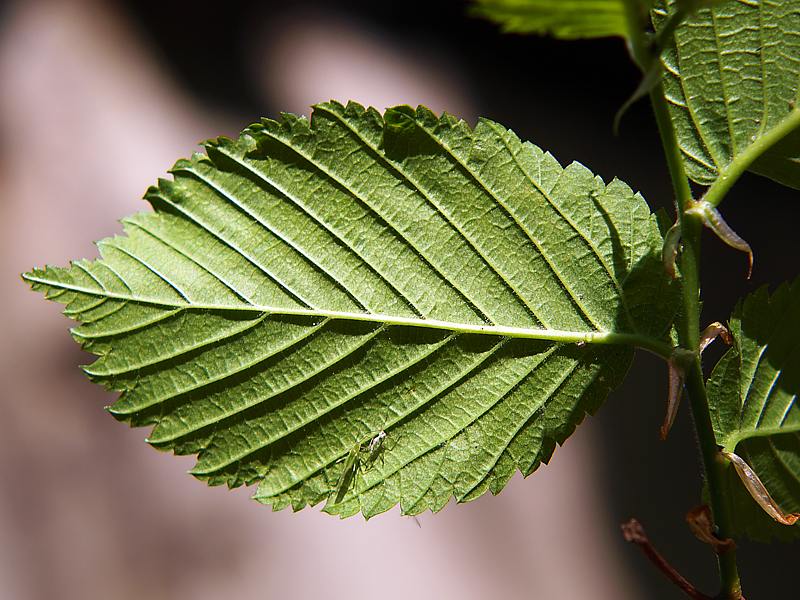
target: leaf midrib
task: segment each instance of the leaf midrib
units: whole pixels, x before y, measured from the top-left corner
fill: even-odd
[[[261,305],[196,303],[173,301],[95,289],[25,274],[23,278],[28,282],[88,295],[105,297],[116,300],[184,310],[228,311],[246,312],[276,316],[293,316],[369,322],[452,331],[456,333],[486,335],[570,343],[619,344],[642,347],[664,357],[669,357],[672,348],[667,342],[639,334],[601,330],[587,331],[518,327],[497,325],[461,323],[436,319],[406,317],[379,313],[359,313],[318,309],[290,308]]]
[[[771,437],[779,435],[800,433],[800,423],[790,425],[782,425],[774,427],[752,429],[747,431],[740,430],[726,437],[723,446],[726,451],[734,452],[739,443],[747,440],[757,438]]]

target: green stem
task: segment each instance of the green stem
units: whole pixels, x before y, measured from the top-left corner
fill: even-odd
[[[700,332],[700,246],[703,223],[698,215],[687,212],[692,205],[691,192],[682,162],[675,132],[670,119],[662,85],[651,92],[651,99],[675,193],[681,222],[682,248],[680,259],[684,312],[679,332],[680,345],[684,348],[694,350],[698,348]],[[686,387],[702,457],[710,501],[718,536],[722,539],[730,538],[731,522],[723,492],[726,465],[721,460],[712,425],[699,354],[696,352],[686,374]],[[735,548],[718,555],[721,584],[720,598],[736,600],[741,599],[741,586],[737,568]]]
[[[724,540],[730,538],[731,520],[724,492],[724,485],[728,464],[720,453],[714,437],[703,375],[699,360],[695,360],[687,373],[686,388],[691,407],[706,474],[706,481],[714,522],[717,528],[716,534],[718,538]],[[742,590],[737,566],[735,545],[717,555],[721,582],[721,588],[718,598],[728,600],[742,600]]]
[[[693,200],[683,163],[674,126],[670,117],[663,87],[659,82],[649,93],[674,191],[681,227],[683,248],[680,257],[684,312],[679,329],[680,347],[693,351],[694,356],[686,372],[686,389],[694,419],[695,428],[700,447],[711,507],[718,536],[722,539],[730,538],[731,522],[723,491],[726,466],[717,446],[710,414],[698,348],[700,335],[700,281],[699,277],[701,236],[703,225],[699,216],[688,212]],[[627,0],[625,4],[632,51],[635,60],[645,72],[659,57],[656,50],[647,43],[646,33],[635,0]],[[741,600],[741,588],[734,549],[718,555],[721,589],[719,598],[727,600]],[[724,188],[719,193],[723,195],[728,190]]]
[[[651,103],[661,138],[666,161],[677,203],[676,209],[679,215],[689,208],[693,200],[691,191],[685,171],[676,133],[672,123],[664,93],[663,84],[659,83],[650,92]],[[697,333],[699,341],[699,322],[697,323]]]
[[[759,136],[730,162],[726,167],[720,169],[718,176],[702,198],[714,207],[718,206],[732,186],[738,179],[752,164],[756,160],[773,146],[800,126],[800,109],[795,108],[775,126],[762,135]]]

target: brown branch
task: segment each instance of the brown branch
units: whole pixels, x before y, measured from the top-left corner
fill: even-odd
[[[671,581],[678,587],[685,592],[687,596],[693,600],[713,600],[713,598],[702,593],[672,567],[666,560],[653,546],[647,536],[642,526],[637,520],[632,518],[626,523],[622,524],[621,528],[625,540],[639,546],[647,558]]]

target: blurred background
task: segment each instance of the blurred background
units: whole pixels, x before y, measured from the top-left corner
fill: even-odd
[[[139,199],[147,186],[205,138],[236,133],[258,117],[286,111],[308,114],[310,104],[332,98],[377,106],[423,103],[474,122],[479,114],[498,121],[552,153],[564,164],[577,159],[607,180],[617,176],[642,192],[653,206],[671,207],[670,189],[649,107],[637,104],[624,119],[618,138],[610,131],[614,112],[636,85],[637,75],[620,40],[565,43],[549,39],[501,35],[494,26],[468,16],[464,2],[452,0],[185,3],[111,0],[0,0],[0,309],[4,318],[0,370],[0,599],[317,598],[604,599],[677,598],[681,596],[619,535],[619,523],[634,515],[643,523],[655,544],[682,573],[708,593],[717,589],[713,557],[684,526],[684,513],[699,502],[699,465],[688,412],[684,408],[667,443],[657,441],[666,395],[666,370],[655,358],[639,356],[625,385],[529,480],[516,477],[502,494],[422,516],[420,528],[394,511],[365,523],[360,516],[343,522],[314,510],[276,513],[248,499],[250,491],[209,488],[186,474],[193,460],[155,452],[144,444],[145,430],[129,430],[101,410],[113,397],[88,382],[76,365],[90,362],[69,336],[67,318],[20,282],[18,274],[30,267],[96,255],[92,241],[122,231],[116,219],[148,206]],[[705,321],[726,320],[737,298],[766,282],[777,283],[797,276],[797,193],[750,175],[736,187],[723,208],[728,222],[751,243],[757,255],[753,280],[745,281],[746,260],[709,236],[704,247]],[[750,600],[784,596],[800,547],[740,544],[742,577]]]

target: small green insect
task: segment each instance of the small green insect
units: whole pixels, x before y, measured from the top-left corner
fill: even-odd
[[[360,467],[371,464],[377,457],[382,449],[383,443],[387,435],[382,429],[374,437],[368,438],[354,445],[346,457],[344,466],[337,482],[336,489],[335,503],[339,503],[343,498]],[[360,458],[362,453],[368,454],[365,459]]]
[[[381,450],[383,442],[387,435],[382,429],[378,434],[371,439],[366,449],[369,453],[368,461],[371,462],[377,457],[377,453]]]

